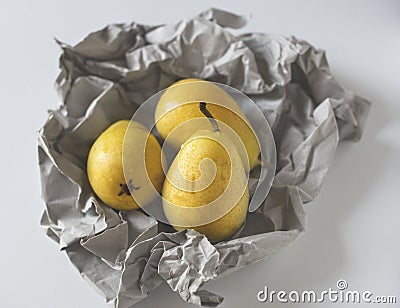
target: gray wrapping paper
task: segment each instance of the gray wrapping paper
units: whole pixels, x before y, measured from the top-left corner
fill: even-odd
[[[303,204],[317,197],[339,140],[358,140],[361,136],[370,105],[368,101],[342,88],[330,73],[324,51],[316,49],[305,41],[268,34],[247,34],[236,36],[230,33],[228,28],[241,28],[247,23],[243,17],[219,10],[211,9],[193,18],[169,25],[146,26],[135,23],[110,25],[99,31],[92,33],[74,47],[61,42],[60,73],[56,85],[62,100],[61,107],[49,112],[49,117],[39,133],[39,163],[45,208],[41,221],[48,236],[58,243],[83,277],[103,295],[107,302],[116,307],[131,307],[160,285],[165,282],[187,302],[209,307],[218,306],[224,298],[202,288],[208,281],[218,278],[269,256],[286,247],[305,231],[306,219]],[[264,203],[253,213],[248,214],[245,225],[236,238],[213,245],[201,234],[193,230],[176,231],[139,211],[117,212],[104,205],[91,190],[86,174],[86,159],[91,145],[103,130],[117,120],[130,118],[141,103],[153,94],[181,78],[196,77],[227,84],[244,92],[256,102],[271,126],[277,146],[277,167],[274,183]]]

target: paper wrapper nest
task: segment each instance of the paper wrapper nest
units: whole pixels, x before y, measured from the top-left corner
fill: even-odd
[[[49,237],[56,241],[85,279],[99,291],[114,307],[131,307],[164,281],[187,302],[205,306],[218,306],[224,298],[201,288],[205,283],[265,258],[286,247],[305,231],[306,219],[303,204],[317,197],[339,140],[356,140],[360,138],[370,105],[368,101],[342,88],[331,75],[324,52],[301,40],[274,35],[253,33],[237,36],[230,33],[226,28],[241,28],[246,22],[244,18],[219,10],[211,9],[194,18],[184,20],[172,25],[146,26],[135,23],[110,25],[100,31],[92,33],[74,47],[59,42],[63,52],[60,59],[61,72],[56,83],[62,99],[62,106],[51,112],[39,135],[39,160],[43,196],[46,206],[41,221]],[[86,160],[90,147],[99,134],[115,121],[130,118],[141,103],[153,94],[167,87],[176,80],[187,77],[196,77],[227,84],[245,93],[256,102],[271,126],[277,146],[277,166],[275,179],[268,197],[256,212],[248,214],[245,226],[238,238],[212,245],[204,235],[192,230],[176,232],[140,211],[117,212],[104,205],[91,190],[86,173]]]

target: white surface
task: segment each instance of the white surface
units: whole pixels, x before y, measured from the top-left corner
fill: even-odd
[[[344,86],[371,100],[373,104],[364,136],[360,143],[340,145],[320,195],[312,204],[307,205],[308,221],[308,232],[291,246],[269,259],[248,267],[206,286],[226,298],[222,307],[275,307],[279,304],[257,303],[256,294],[266,285],[275,290],[320,290],[334,287],[339,278],[346,279],[351,290],[368,290],[377,295],[397,295],[398,304],[390,307],[400,306],[400,253],[398,221],[400,216],[400,120],[400,1],[218,1],[218,7],[247,15],[252,14],[252,18],[245,31],[274,32],[303,38],[327,51],[329,62],[336,77]],[[40,228],[39,221],[43,206],[40,196],[39,176],[37,164],[36,133],[46,119],[46,110],[58,106],[58,99],[52,86],[58,72],[59,49],[53,41],[53,36],[70,43],[75,43],[91,31],[113,22],[136,21],[148,24],[171,22],[195,15],[208,8],[217,5],[217,1],[163,1],[151,8],[152,1],[66,1],[15,1],[1,0],[0,5],[0,58],[1,68],[0,81],[2,117],[0,122],[2,142],[1,198],[0,307],[106,307],[101,297],[81,278],[65,256]],[[184,307],[188,306],[166,287],[162,286],[136,307]],[[323,307],[335,307],[341,305],[325,303]],[[296,307],[309,307],[298,303]]]

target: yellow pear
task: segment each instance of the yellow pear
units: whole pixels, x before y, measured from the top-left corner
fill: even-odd
[[[89,181],[94,191],[101,200],[109,206],[115,209],[124,210],[129,210],[136,209],[154,200],[157,195],[153,190],[160,192],[164,178],[161,161],[161,147],[156,139],[144,126],[137,122],[131,122],[128,120],[122,120],[113,124],[102,133],[95,141],[90,150],[87,161],[87,172]],[[128,160],[124,162],[128,166],[140,165],[139,163],[145,164],[145,172],[136,172],[134,178],[124,176],[123,160]],[[138,204],[135,198],[136,193],[141,195],[141,202]],[[128,146],[124,145],[124,139],[126,134],[128,134]],[[150,181],[154,188],[149,187]],[[123,149],[128,152],[123,154]]]
[[[160,135],[165,141],[168,136],[168,143],[178,149],[191,135],[200,130],[206,129],[205,124],[189,123],[176,134],[170,135],[174,129],[185,122],[194,118],[204,117],[198,107],[199,102],[207,102],[208,109],[212,114],[214,118],[223,122],[233,129],[238,135],[246,148],[248,157],[249,164],[251,169],[259,163],[258,159],[260,152],[258,141],[245,116],[236,102],[228,93],[214,83],[199,79],[190,78],[179,81],[171,85],[163,94],[160,98],[155,111],[155,119],[156,127]]]
[[[229,137],[216,128],[214,131],[208,130],[201,130],[190,137],[183,145],[169,168],[162,190],[164,212],[171,225],[177,230],[192,228],[207,236],[210,241],[214,243],[228,238],[240,229],[246,217],[249,200],[246,171],[236,147]],[[245,152],[243,145],[241,150]]]

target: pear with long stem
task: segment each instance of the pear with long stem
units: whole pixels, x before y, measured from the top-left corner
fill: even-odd
[[[212,243],[227,239],[237,232],[243,224],[246,217],[249,200],[246,171],[237,148],[227,134],[222,133],[219,126],[222,122],[218,123],[209,110],[206,102],[200,102],[197,107],[206,116],[212,128],[199,131],[191,136],[183,145],[169,168],[162,190],[164,211],[171,225],[177,230],[192,228],[207,236]],[[244,145],[241,150],[245,151]]]

